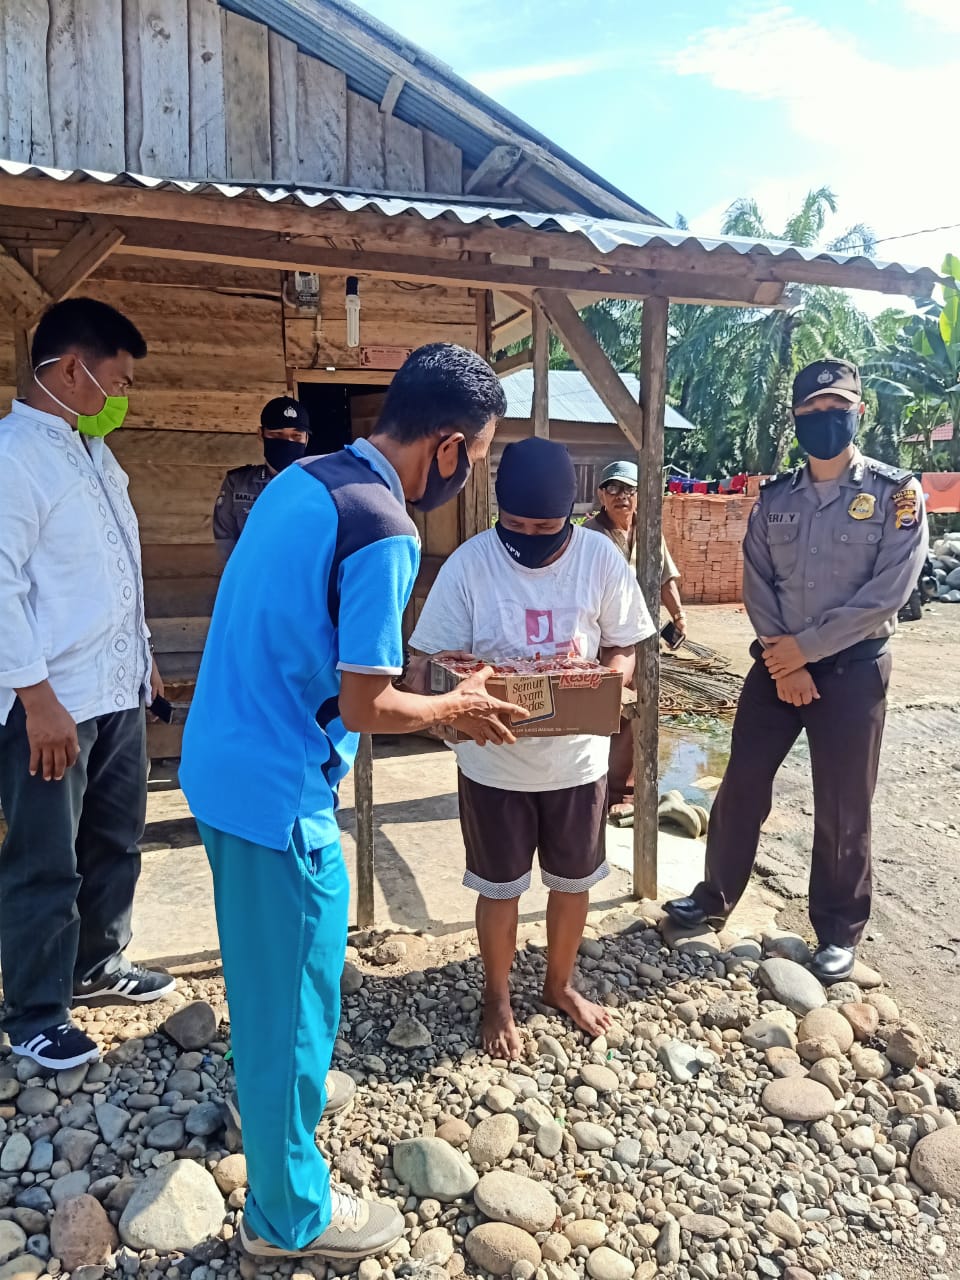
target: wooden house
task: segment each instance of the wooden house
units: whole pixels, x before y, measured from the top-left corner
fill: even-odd
[[[667,229],[654,215],[416,47],[341,0],[10,0],[0,8],[0,400],[29,385],[30,331],[47,304],[81,290],[119,306],[141,327],[149,344],[125,429],[110,441],[127,470],[142,529],[147,605],[161,669],[171,682],[188,683],[196,670],[219,572],[210,533],[211,508],[224,470],[259,457],[256,428],[263,401],[287,390],[305,399],[329,446],[370,430],[381,394],[408,350],[426,341],[453,339],[488,355],[532,331],[534,363],[533,431],[546,435],[549,328],[555,331],[641,460],[639,575],[649,599],[657,598],[667,319],[669,301],[776,307],[790,282],[834,284],[898,293],[930,293],[935,273],[771,245],[705,239]],[[646,644],[639,654],[637,892],[655,887],[657,649]],[[576,306],[604,297],[644,299],[640,405],[577,316]],[[489,521],[489,473],[478,467],[461,499],[420,519],[425,559],[415,594],[421,599],[444,556]],[[367,743],[357,781],[361,915],[373,870]],[[345,291],[350,276],[360,279],[360,345],[347,342]],[[177,740],[170,734],[153,750],[175,755]]]

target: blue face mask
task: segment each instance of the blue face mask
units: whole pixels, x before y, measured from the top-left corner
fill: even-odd
[[[532,568],[541,567],[563,547],[570,533],[571,524],[569,516],[557,533],[535,535],[518,533],[505,529],[498,520],[495,527],[500,540],[513,559],[523,567]]]
[[[801,447],[809,456],[822,460],[834,458],[843,452],[854,440],[859,423],[859,411],[855,405],[848,410],[831,409],[795,416],[795,428],[797,439]]]

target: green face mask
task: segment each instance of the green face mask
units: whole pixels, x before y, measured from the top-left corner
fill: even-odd
[[[106,393],[98,381],[83,362],[79,362],[87,375],[104,397],[104,407],[95,415],[79,414],[53,394],[37,377],[38,370],[48,364],[56,363],[61,357],[55,357],[41,363],[34,372],[34,379],[42,388],[58,405],[77,418],[77,429],[82,434],[94,437],[104,437],[123,424],[128,410],[128,398],[124,396],[111,396]]]

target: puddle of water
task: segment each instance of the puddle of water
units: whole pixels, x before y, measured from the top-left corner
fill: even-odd
[[[659,744],[659,788],[661,795],[670,790],[679,790],[685,798],[709,808],[716,791],[716,787],[704,789],[696,785],[698,780],[706,777],[721,778],[726,768],[730,751],[731,722],[710,717],[687,716],[660,723]]]

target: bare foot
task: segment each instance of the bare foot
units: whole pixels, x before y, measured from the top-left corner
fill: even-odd
[[[484,997],[481,1032],[484,1051],[492,1058],[512,1061],[520,1058],[521,1042],[512,1011],[509,998],[504,999]]]
[[[588,1000],[570,985],[554,990],[544,988],[543,999],[546,1004],[566,1014],[581,1029],[593,1038],[599,1036],[612,1025],[613,1018],[607,1009]]]
[[[622,802],[610,806],[608,810],[608,818],[612,821],[621,818],[629,817],[634,815],[634,804],[631,802]]]

